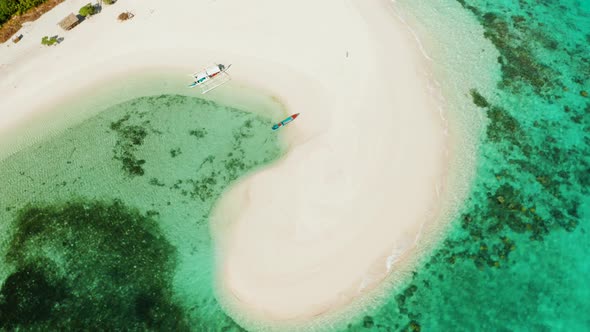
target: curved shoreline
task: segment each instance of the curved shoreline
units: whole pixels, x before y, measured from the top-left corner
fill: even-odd
[[[364,173],[355,175],[372,181],[379,177],[369,190],[362,190],[363,183],[341,188],[337,182],[322,183],[322,176],[330,177],[330,170],[322,169],[317,172],[323,175],[307,182],[305,176],[287,180],[290,189],[272,185],[283,181],[281,177],[290,174],[298,175],[299,168],[319,169],[329,161],[320,156],[332,152],[330,165],[336,168],[360,156],[368,156],[361,151],[371,147],[357,137],[343,142],[340,135],[341,146],[356,145],[356,151],[321,148],[330,132],[321,137],[314,137],[315,149],[298,146],[281,162],[245,179],[226,193],[219,206],[215,220],[219,255],[219,288],[221,301],[229,312],[246,326],[261,328],[259,324],[284,328],[339,309],[376,288],[390,273],[392,265],[401,270],[417,257],[406,257],[409,252],[418,253],[413,249],[425,223],[434,221],[439,213],[439,195],[444,181],[446,148],[439,142],[446,140],[445,128],[440,118],[438,135],[439,141],[428,147],[419,146],[419,153],[439,154],[431,180],[426,183],[414,178],[403,183],[405,179],[386,176],[388,171],[374,172],[374,168],[362,169],[345,169],[340,176],[348,171]],[[431,120],[442,116],[430,89],[421,52],[414,38],[390,13],[389,3],[384,1],[367,4],[354,2],[366,25],[373,25],[367,32],[374,41],[369,47],[376,52],[369,56],[375,69],[366,79],[375,83],[363,88],[364,96],[360,101],[376,100],[382,116],[390,106],[402,119],[411,110],[431,119],[420,118],[420,125],[412,128],[413,133],[424,133],[433,129]],[[380,244],[375,246],[371,238],[360,241],[360,246],[374,246],[360,254],[362,258],[351,261],[350,257],[359,254],[356,248],[336,254],[335,246],[341,249],[357,244],[354,233],[362,231],[362,224],[338,212],[354,201],[357,208],[374,214],[371,226],[375,232],[364,233],[379,237],[381,232],[394,231],[395,235],[379,238]],[[405,190],[416,190],[416,183],[422,186],[416,196],[426,196],[425,200],[409,201],[396,205],[414,211],[384,211],[396,202],[384,201],[376,206],[367,201],[371,191],[397,195],[381,186],[385,181],[387,186],[401,183]],[[313,193],[317,191],[330,196],[333,208],[308,212],[305,216],[288,217],[298,211],[281,213],[285,206],[313,205],[321,199]],[[400,82],[389,84],[387,74],[396,79],[417,82],[422,86],[402,90],[412,95],[412,100],[378,99],[389,93],[385,88],[377,93],[369,90],[392,86],[398,88],[390,91],[402,91]],[[372,135],[371,130],[353,121],[333,130],[341,133],[354,129],[361,135]],[[389,166],[411,178],[415,170],[397,166],[394,162]],[[345,110],[358,115],[362,109],[352,106]],[[354,199],[337,195],[343,192],[358,196]],[[394,150],[390,156],[398,162],[404,163],[395,156],[399,151]],[[283,219],[288,218],[288,222],[273,220],[273,215]],[[420,169],[420,176],[433,171]],[[413,73],[404,72],[405,66],[410,66]],[[404,131],[401,126],[385,128]],[[328,111],[340,116],[344,112]],[[302,187],[308,186],[305,193],[300,192]],[[348,224],[334,226],[343,220]],[[276,250],[281,252],[273,255],[268,253]],[[354,200],[367,194],[364,200]],[[395,228],[391,228],[390,222],[396,223]],[[321,161],[314,164],[313,157]]]
[[[235,316],[241,310],[261,319],[280,320],[312,317],[348,302],[371,288],[389,274],[388,260],[392,252],[402,253],[415,246],[413,238],[419,233],[431,210],[437,208],[437,185],[441,185],[446,171],[444,125],[439,121],[436,100],[428,90],[427,74],[414,38],[390,17],[388,1],[360,1],[316,3],[312,1],[283,4],[260,0],[256,4],[226,3],[188,4],[177,1],[160,8],[157,1],[129,1],[125,7],[137,16],[129,22],[119,23],[113,18],[123,7],[106,7],[102,13],[65,34],[66,42],[53,49],[39,47],[34,41],[54,26],[54,20],[86,2],[75,0],[59,6],[30,26],[31,31],[17,47],[0,55],[1,63],[9,62],[0,82],[1,108],[15,112],[38,112],[75,89],[123,72],[153,67],[183,68],[189,73],[200,63],[216,61],[233,63],[232,74],[235,80],[270,91],[283,102],[290,113],[301,112],[303,116],[281,133],[293,146],[292,151],[280,162],[243,180],[219,204],[225,207],[229,199],[242,212],[225,221],[228,211],[216,216],[214,235],[220,244],[221,302]],[[202,26],[215,26],[216,20],[229,18],[229,26],[218,27],[211,33],[201,30],[198,38],[187,26],[196,11],[219,14],[202,17]],[[24,114],[10,115],[3,111],[0,118],[6,127],[24,121]],[[223,294],[227,288],[242,299],[242,304]],[[250,190],[250,204],[246,206],[239,193]],[[300,208],[282,213],[295,200]],[[288,279],[295,270],[307,275]],[[277,224],[276,215],[289,217]],[[95,38],[91,44],[85,42],[89,35]],[[330,11],[329,25],[324,13]],[[365,217],[368,224],[357,223]],[[370,197],[377,191],[382,197]],[[257,283],[261,276],[267,282]]]

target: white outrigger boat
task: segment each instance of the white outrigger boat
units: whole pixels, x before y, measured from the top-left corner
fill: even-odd
[[[204,70],[200,72],[195,73],[191,75],[194,79],[194,82],[189,85],[188,88],[193,88],[199,86],[201,89],[201,93],[204,94],[228,82],[231,78],[227,72],[227,71],[231,66],[231,64],[226,67],[222,64],[216,64],[216,65],[209,67]]]

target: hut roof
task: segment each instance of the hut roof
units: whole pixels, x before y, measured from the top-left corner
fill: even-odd
[[[70,13],[70,14],[63,19],[63,20],[58,23],[59,26],[65,30],[69,30],[79,23],[79,20],[77,16],[72,13]]]

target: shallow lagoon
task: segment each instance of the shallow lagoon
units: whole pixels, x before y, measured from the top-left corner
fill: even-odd
[[[96,325],[145,329],[206,329],[238,328],[221,311],[213,296],[213,254],[207,219],[214,203],[226,186],[240,176],[280,157],[282,149],[268,119],[206,100],[176,95],[160,95],[134,99],[118,104],[79,124],[23,150],[1,162],[0,175],[3,180],[0,215],[3,231],[1,276],[5,281],[1,292],[5,300],[0,303],[1,323],[4,328],[20,327],[46,330],[60,328],[89,328]],[[15,301],[23,296],[29,300],[17,306]]]

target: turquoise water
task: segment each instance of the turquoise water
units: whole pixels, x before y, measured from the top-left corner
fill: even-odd
[[[90,119],[1,161],[2,194],[0,200],[0,331],[17,327],[26,330],[87,329],[96,326],[130,329],[216,331],[241,329],[219,308],[212,290],[213,255],[207,219],[215,200],[231,181],[281,156],[281,147],[269,128],[270,122],[256,115],[195,98],[165,95],[133,99],[113,106]],[[586,280],[590,272],[588,224],[590,212],[590,96],[590,3],[578,1],[540,1],[444,0],[431,4],[427,0],[408,3],[422,11],[455,8],[478,25],[486,45],[454,58],[457,64],[493,54],[496,61],[460,80],[473,85],[452,87],[468,101],[450,117],[482,117],[485,122],[478,145],[475,176],[468,198],[443,238],[402,287],[391,291],[383,305],[343,324],[353,331],[590,331],[590,283]],[[492,88],[480,82],[492,80]],[[435,22],[421,22],[427,27]]]
[[[458,0],[459,4],[483,26],[485,38],[497,49],[500,77],[494,89],[484,92],[468,88],[464,92],[472,97],[471,111],[485,115],[486,126],[479,146],[476,174],[468,200],[458,216],[452,222],[449,232],[429,257],[415,269],[412,279],[399,291],[392,291],[383,307],[366,313],[361,320],[350,322],[347,330],[403,331],[590,331],[590,281],[590,261],[587,257],[590,247],[589,225],[590,217],[590,98],[587,93],[590,89],[590,3],[581,1],[512,1]],[[489,68],[489,75],[495,75],[494,68]]]
[[[281,146],[270,129],[271,123],[268,119],[201,99],[172,95],[162,95],[133,99],[113,106],[88,120],[23,150],[0,162],[0,176],[3,180],[0,202],[0,261],[0,279],[4,281],[0,293],[0,330],[18,328],[29,330],[88,329],[98,326],[107,329],[120,328],[136,330],[241,330],[221,310],[213,296],[213,254],[207,219],[215,201],[230,182],[263,164],[276,159],[282,154]]]

